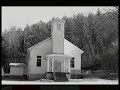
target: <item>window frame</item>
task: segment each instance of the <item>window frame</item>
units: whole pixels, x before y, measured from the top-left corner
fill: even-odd
[[[41,62],[42,56],[37,56],[37,60],[36,65],[37,67],[41,67]]]
[[[62,28],[62,27],[61,23],[57,23],[57,30],[61,30]]]
[[[73,57],[70,61],[70,68],[75,68],[75,58]]]

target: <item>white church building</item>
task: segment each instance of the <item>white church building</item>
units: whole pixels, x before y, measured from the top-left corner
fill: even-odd
[[[30,79],[42,78],[44,77],[46,73],[56,73],[54,72],[64,73],[70,75],[72,73],[80,73],[81,69],[81,54],[85,51],[83,51],[64,38],[64,27],[65,21],[61,20],[58,18],[51,20],[51,37],[33,46],[28,49],[27,60],[26,67],[24,73]]]

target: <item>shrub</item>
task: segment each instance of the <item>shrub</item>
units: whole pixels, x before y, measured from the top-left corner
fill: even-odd
[[[70,78],[73,79],[82,79],[83,77],[83,75],[81,74],[71,74]]]
[[[115,54],[106,53],[106,54],[102,56],[101,62],[101,66],[103,67],[100,67],[104,70],[110,70],[112,72],[117,72],[118,70],[118,52],[113,53]]]

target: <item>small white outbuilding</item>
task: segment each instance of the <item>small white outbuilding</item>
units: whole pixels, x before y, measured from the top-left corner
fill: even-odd
[[[26,65],[23,63],[11,63],[9,64],[10,68],[10,75],[16,75],[23,76],[24,73],[24,69]]]

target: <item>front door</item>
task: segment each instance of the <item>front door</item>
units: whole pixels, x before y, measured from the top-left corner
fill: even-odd
[[[60,62],[56,60],[54,63],[54,72],[61,72],[61,62]]]

